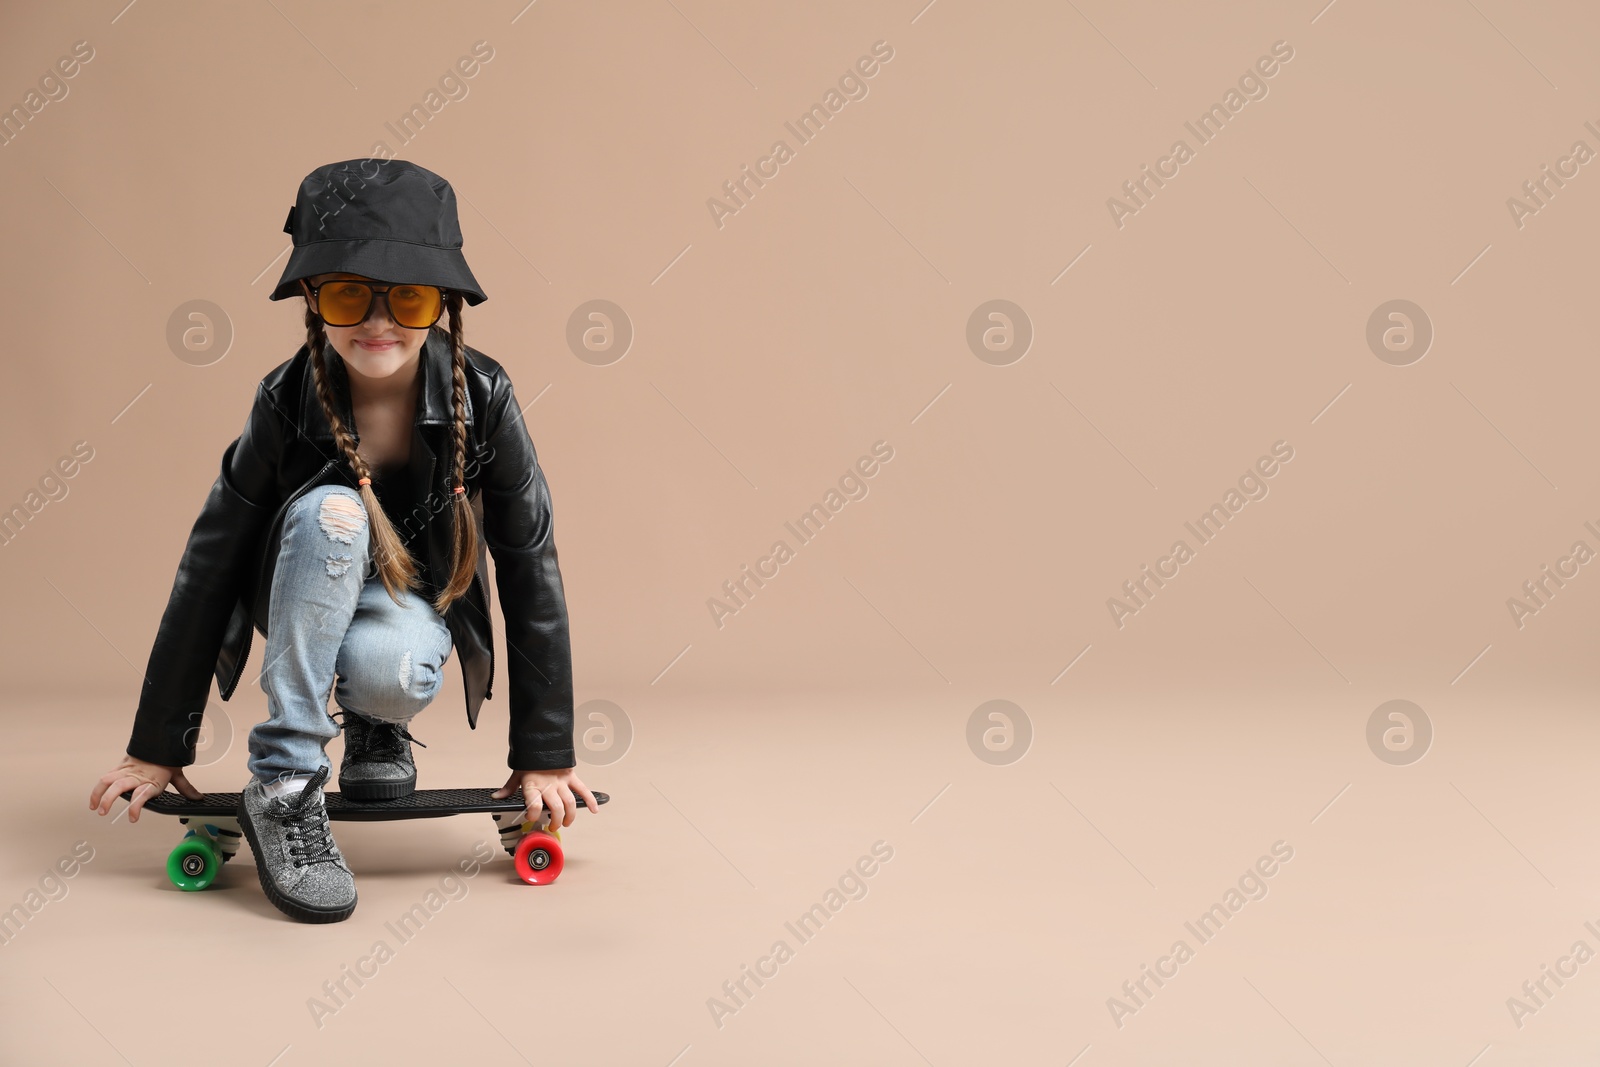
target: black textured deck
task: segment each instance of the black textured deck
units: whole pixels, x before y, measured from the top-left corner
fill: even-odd
[[[492,788],[419,790],[401,799],[366,802],[347,800],[339,792],[325,792],[324,798],[330,820],[363,821],[382,821],[450,816],[460,814],[517,811],[525,805],[520,790],[503,799],[491,798]],[[190,800],[175,792],[168,791],[146,802],[144,810],[163,815],[202,817],[236,816],[240,793],[206,793],[200,801]],[[593,790],[597,802],[604,805],[609,799],[608,794]],[[131,801],[131,792],[123,792],[122,799]],[[588,810],[579,797],[578,805],[581,810]]]

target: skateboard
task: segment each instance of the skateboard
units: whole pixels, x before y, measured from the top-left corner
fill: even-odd
[[[334,821],[389,821],[481,813],[492,814],[503,846],[512,857],[518,878],[529,885],[546,885],[555,881],[565,865],[558,826],[539,827],[519,817],[525,808],[520,789],[503,799],[492,798],[493,788],[418,790],[402,798],[377,801],[354,801],[336,792],[324,792],[324,802],[328,818]],[[186,891],[199,891],[211,886],[224,864],[236,854],[243,838],[237,817],[240,793],[207,793],[197,802],[172,791],[148,799],[144,811],[175,816],[190,829],[167,857],[167,875],[174,886]],[[592,791],[599,805],[610,800],[607,793]],[[131,790],[120,796],[131,802]],[[577,798],[580,809],[587,810],[581,798]]]

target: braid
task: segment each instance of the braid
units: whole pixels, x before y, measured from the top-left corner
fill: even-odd
[[[398,591],[401,587],[414,590],[421,585],[415,562],[393,527],[369,482],[358,487],[369,521],[371,551],[378,564],[378,573],[391,597],[399,604]],[[325,364],[326,337],[318,317],[308,303],[306,310],[307,339],[317,397],[333,432],[335,444],[358,479],[370,479],[371,471],[364,458],[359,454],[349,431],[339,413]]]
[[[465,420],[466,388],[464,330],[462,316],[463,298],[459,292],[449,290],[445,297],[445,305],[449,312],[453,391],[453,433],[454,445],[452,489],[462,488],[450,494],[453,504],[453,568],[450,579],[434,602],[435,610],[442,615],[451,602],[465,594],[476,576],[478,547],[475,513],[464,489],[468,434]]]

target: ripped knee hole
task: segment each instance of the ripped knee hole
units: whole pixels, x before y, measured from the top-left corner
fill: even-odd
[[[319,511],[319,524],[324,533],[332,539],[347,544],[353,544],[355,537],[365,529],[367,521],[365,509],[361,502],[343,493],[332,493],[323,498]]]

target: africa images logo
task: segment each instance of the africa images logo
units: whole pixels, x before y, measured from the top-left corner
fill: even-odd
[[[1124,628],[1127,619],[1140,613],[1166,584],[1180,574],[1182,567],[1195,559],[1200,548],[1212,542],[1234,518],[1240,514],[1249,502],[1264,500],[1270,492],[1268,481],[1295,457],[1293,446],[1284,439],[1274,443],[1270,455],[1263,455],[1238,478],[1236,488],[1230,487],[1219,500],[1193,521],[1185,522],[1184,528],[1196,540],[1193,546],[1184,537],[1174,541],[1168,553],[1156,559],[1153,570],[1150,564],[1143,564],[1139,577],[1123,581],[1122,591],[1126,599],[1114,596],[1107,599],[1106,606],[1113,622],[1119,630]]]
[[[796,158],[796,148],[808,144],[852,101],[865,100],[870,90],[868,83],[895,55],[893,46],[881,39],[873,43],[870,55],[863,55],[837,79],[837,86],[826,89],[819,102],[814,103],[793,121],[785,121],[784,128],[794,137],[794,147],[785,139],[774,140],[767,155],[757,158],[753,169],[749,164],[741,165],[740,175],[722,184],[723,199],[713,196],[705,204],[718,231],[724,227],[725,219],[740,212],[767,182],[777,177],[782,167]]]
[[[1111,220],[1120,231],[1125,225],[1125,217],[1138,214],[1169,180],[1176,178],[1183,167],[1195,158],[1199,149],[1215,139],[1248,102],[1265,99],[1269,92],[1268,81],[1280,72],[1281,66],[1294,58],[1294,49],[1287,41],[1279,40],[1272,45],[1271,54],[1262,56],[1237,80],[1237,88],[1230,87],[1219,102],[1213,104],[1193,122],[1185,121],[1184,126],[1197,142],[1193,147],[1182,137],[1173,142],[1167,154],[1157,159],[1153,168],[1148,164],[1142,165],[1140,177],[1123,182],[1122,189],[1126,202],[1114,196],[1107,199],[1106,204]]]

